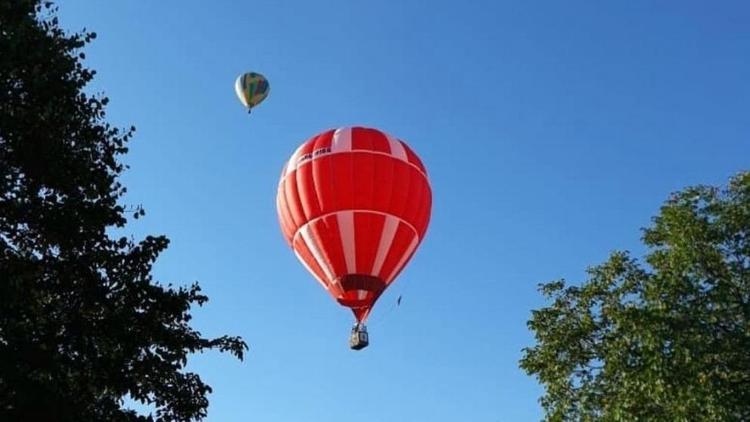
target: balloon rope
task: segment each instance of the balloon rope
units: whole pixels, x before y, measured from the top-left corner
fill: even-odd
[[[400,288],[400,292],[398,295],[396,300],[390,308],[381,316],[377,314],[377,318],[373,318],[371,325],[379,325],[385,322],[386,318],[390,317],[393,312],[400,306],[403,296],[407,295],[410,289],[411,283],[407,283],[403,284],[404,280],[400,280],[399,286]]]
[[[393,304],[384,314],[378,315],[378,317],[369,322],[371,326],[379,326],[384,323],[387,319],[396,309],[396,308],[400,307],[401,297],[402,299],[403,294],[400,294],[397,299]]]

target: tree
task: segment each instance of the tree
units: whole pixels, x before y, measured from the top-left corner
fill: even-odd
[[[692,187],[675,194],[664,204],[650,227],[644,230],[643,240],[648,249],[644,265],[625,252],[614,252],[606,262],[588,270],[589,278],[579,286],[567,286],[563,280],[541,285],[539,290],[552,302],[549,306],[533,311],[528,325],[535,335],[537,344],[525,349],[520,365],[528,374],[537,376],[546,391],[541,399],[547,420],[676,421],[711,421],[750,420],[750,172],[735,176],[724,189],[704,186]]]
[[[0,1],[0,420],[48,421],[189,420],[205,417],[210,389],[197,374],[184,371],[189,354],[215,348],[242,359],[247,346],[239,337],[205,338],[189,326],[191,304],[201,305],[207,300],[196,283],[188,287],[163,286],[151,279],[152,264],[169,243],[165,236],[149,236],[139,242],[110,235],[111,229],[124,227],[129,217],[142,217],[143,209],[127,209],[120,202],[125,191],[117,179],[125,169],[117,158],[125,153],[134,128],[122,131],[105,122],[106,96],[87,94],[84,89],[95,73],[84,66],[82,48],[96,36],[91,32],[67,34],[59,27],[53,6],[33,0]],[[153,415],[143,417],[123,407],[124,396],[156,407]]]

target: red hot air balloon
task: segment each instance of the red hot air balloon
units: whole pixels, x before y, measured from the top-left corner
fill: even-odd
[[[346,127],[320,133],[308,140],[296,150],[283,169],[277,195],[277,210],[282,231],[287,241],[303,264],[338,303],[352,309],[357,321],[352,331],[352,349],[366,347],[368,340],[364,324],[378,298],[403,269],[424,237],[430,218],[432,196],[426,170],[420,159],[404,142],[376,129],[360,127]]]

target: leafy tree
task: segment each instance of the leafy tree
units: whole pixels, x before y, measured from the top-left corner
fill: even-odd
[[[735,176],[725,189],[704,186],[692,187],[673,195],[663,206],[650,227],[644,230],[643,242],[649,247],[644,265],[624,252],[614,252],[605,263],[588,269],[589,279],[579,286],[567,286],[563,280],[542,285],[539,290],[552,302],[549,306],[534,311],[528,325],[535,335],[537,344],[525,350],[520,365],[528,374],[537,376],[546,390],[541,400],[547,420],[672,421],[750,421],[750,172]]]
[[[229,352],[242,360],[246,345],[239,337],[205,338],[189,326],[191,305],[207,302],[197,284],[178,288],[160,285],[151,279],[152,264],[169,243],[165,236],[149,236],[140,242],[108,235],[108,229],[125,227],[128,216],[143,216],[142,209],[128,210],[119,202],[126,190],[117,180],[125,168],[118,161],[135,129],[122,131],[105,122],[106,97],[87,94],[84,89],[95,73],[82,65],[83,47],[96,36],[91,32],[68,34],[59,28],[54,6],[34,0],[0,1],[0,420],[51,421],[183,420],[200,419],[206,415],[208,387],[197,374],[184,371],[188,354],[213,349]],[[154,406],[154,414],[143,418],[122,405],[124,396]]]

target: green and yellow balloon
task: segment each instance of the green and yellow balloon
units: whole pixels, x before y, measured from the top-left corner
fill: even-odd
[[[235,83],[235,90],[238,97],[242,104],[248,109],[248,114],[254,106],[256,106],[264,100],[268,95],[270,88],[268,81],[263,75],[253,72],[249,72],[243,74],[238,77]]]

